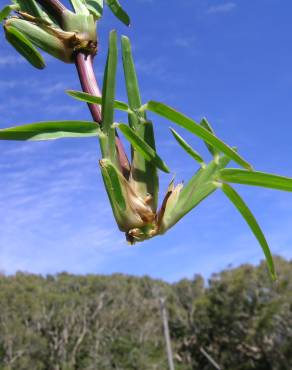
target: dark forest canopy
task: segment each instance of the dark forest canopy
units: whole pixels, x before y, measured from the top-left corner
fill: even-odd
[[[277,370],[292,369],[292,263],[278,257],[276,263],[279,278],[276,283],[271,282],[264,263],[257,267],[245,265],[213,275],[207,284],[200,275],[190,280],[185,279],[173,284],[145,277],[140,278],[118,274],[107,276],[90,275],[76,276],[65,273],[45,277],[24,273],[18,273],[12,276],[0,276],[0,370],[7,370],[106,370],[110,369],[149,370],[168,370],[158,296],[167,297],[167,306],[176,370],[189,370],[193,369],[208,370],[214,369],[201,352],[202,347],[220,364],[221,369],[236,370]]]

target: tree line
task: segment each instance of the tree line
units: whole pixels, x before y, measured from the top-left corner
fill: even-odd
[[[264,262],[256,267],[248,265],[227,269],[218,274],[213,274],[207,282],[199,275],[171,284],[148,277],[136,277],[119,274],[108,276],[90,275],[78,276],[65,273],[43,276],[19,272],[12,276],[0,275],[0,370],[105,370],[115,369],[124,370],[167,370],[168,366],[159,303],[160,296],[166,298],[170,332],[176,370],[213,370],[213,366],[204,354],[209,354],[219,365],[222,370],[287,370],[292,368],[292,262],[277,256],[275,260],[279,278],[276,283],[271,282]]]

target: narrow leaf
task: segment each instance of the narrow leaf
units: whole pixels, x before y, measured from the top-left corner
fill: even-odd
[[[201,126],[203,127],[215,136],[217,136],[216,135],[213,129],[210,124],[207,120],[206,118],[203,118],[200,123]],[[205,142],[206,145],[211,155],[215,156],[219,154],[218,150],[212,145],[211,145],[207,142]]]
[[[43,58],[36,48],[33,45],[22,33],[12,26],[4,26],[5,30],[5,35],[7,40],[25,59],[37,69],[42,69],[46,66]]]
[[[115,31],[111,31],[109,39],[109,46],[105,70],[103,83],[102,98],[102,129],[108,137],[108,143],[107,152],[102,154],[104,157],[108,157],[115,165],[116,162],[115,132],[112,126],[114,118],[114,103],[116,88],[116,82],[117,60],[118,56],[117,43],[117,35]]]
[[[171,131],[174,137],[180,146],[194,159],[202,165],[202,164],[204,165],[205,164],[203,159],[198,152],[197,152],[181,137],[174,129],[170,128]]]
[[[151,147],[142,139],[135,133],[135,131],[128,126],[124,124],[118,124],[118,127],[127,139],[136,150],[143,155],[145,159],[154,163],[158,168],[167,173],[170,173],[169,169],[165,163]]]
[[[133,110],[140,108],[142,104],[140,95],[139,86],[132,54],[131,46],[129,38],[123,35],[121,39],[122,49],[122,55],[124,72],[127,91],[128,95],[129,105]]]
[[[106,2],[109,7],[115,16],[126,25],[129,26],[130,24],[130,19],[128,15],[125,11],[121,6],[118,0],[106,0]]]
[[[117,35],[115,31],[111,31],[110,36],[109,43],[109,47],[107,59],[104,76],[102,95],[102,108],[103,122],[102,126],[105,132],[109,131],[113,123],[114,115],[114,102],[116,86],[116,81],[117,59]]]
[[[130,41],[128,37],[122,36],[121,41],[122,51],[123,67],[126,85],[127,94],[130,108],[133,111],[128,114],[128,120],[130,127],[134,129],[136,134],[150,146],[155,152],[156,148],[152,122],[148,121],[145,112],[138,113],[137,111],[141,106],[141,98],[139,89],[139,85],[132,53],[132,49]],[[149,203],[153,211],[156,211],[158,202],[158,197],[159,183],[157,167],[151,162],[147,161],[143,155],[138,150],[132,150],[131,184],[138,195],[144,199],[150,194],[152,198]]]
[[[67,90],[67,94],[76,99],[80,101],[82,101],[88,103],[101,105],[102,103],[102,97],[99,97],[82,92],[81,91]],[[122,111],[129,112],[130,108],[129,107],[126,103],[121,101],[115,100],[114,103],[114,108]]]
[[[234,183],[250,185],[286,191],[292,191],[292,178],[284,177],[272,174],[262,172],[254,171],[247,171],[239,169],[235,169],[227,168],[229,169],[224,169],[219,172],[219,178],[223,181]]]
[[[268,244],[264,235],[257,221],[248,207],[243,200],[239,195],[232,187],[227,184],[222,184],[222,189],[225,194],[234,205],[243,217],[251,229],[256,238],[261,246],[265,255],[268,267],[273,280],[276,280],[276,275],[272,256]]]
[[[203,127],[202,127],[193,120],[182,114],[170,107],[162,103],[154,101],[149,101],[143,108],[151,111],[171,121],[188,130],[196,135],[213,146],[218,150],[224,153],[240,165],[248,169],[251,169],[251,165],[247,162],[240,156],[230,147]]]
[[[54,121],[52,122],[43,122],[12,127],[0,130],[0,140],[11,140],[24,141],[28,140],[33,141],[50,140],[54,139],[74,137],[76,138],[80,137],[84,137],[97,136],[101,134],[100,127],[96,124],[91,122],[83,121]]]

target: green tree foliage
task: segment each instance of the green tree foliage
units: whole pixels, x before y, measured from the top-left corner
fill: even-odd
[[[279,278],[276,283],[271,282],[264,263],[257,267],[245,265],[235,269],[228,269],[219,274],[214,274],[206,284],[200,275],[171,284],[145,277],[139,278],[117,274],[110,276],[76,276],[65,273],[45,277],[22,273],[11,276],[0,275],[0,370],[7,370],[82,370],[105,369],[136,370],[168,370],[158,297],[166,297],[176,370],[212,370],[212,366],[203,354],[202,349],[212,356],[222,369],[237,370],[287,370],[292,368],[292,263],[276,257],[276,262]]]

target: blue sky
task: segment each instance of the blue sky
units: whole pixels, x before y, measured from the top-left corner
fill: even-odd
[[[122,0],[132,19],[132,26],[127,30],[107,10],[99,26],[100,52],[95,61],[97,77],[101,83],[109,29],[115,28],[131,38],[144,101],[155,99],[165,102],[197,120],[205,115],[215,128],[218,135],[231,145],[237,146],[241,154],[260,170],[292,176],[291,138],[292,134],[292,5],[291,1],[261,0],[179,0]],[[147,275],[172,281],[199,273],[207,276],[230,265],[236,266],[242,263],[258,263],[263,257],[261,249],[243,220],[225,197],[219,191],[210,197],[165,235],[136,246],[128,246],[115,224],[102,182],[98,165],[100,156],[97,139],[91,138],[35,143],[0,142],[0,270],[10,274],[18,270],[47,274],[65,271],[76,273],[107,273],[119,272],[138,275]],[[44,71],[36,71],[5,42],[1,29],[0,76],[0,127],[47,120],[70,119],[90,119],[86,106],[73,100],[64,94],[65,89],[80,89],[73,65],[65,65],[46,55],[47,67]],[[237,186],[238,190],[250,206],[266,235],[273,253],[292,258],[292,194],[288,193]],[[153,116],[159,151],[179,180],[188,179],[198,168],[174,142],[169,133],[169,122]],[[208,154],[200,140],[180,131],[207,160]],[[118,98],[125,99],[122,72],[119,67]],[[171,176],[162,175],[161,192],[165,191]],[[1,7],[7,3],[0,0]]]

